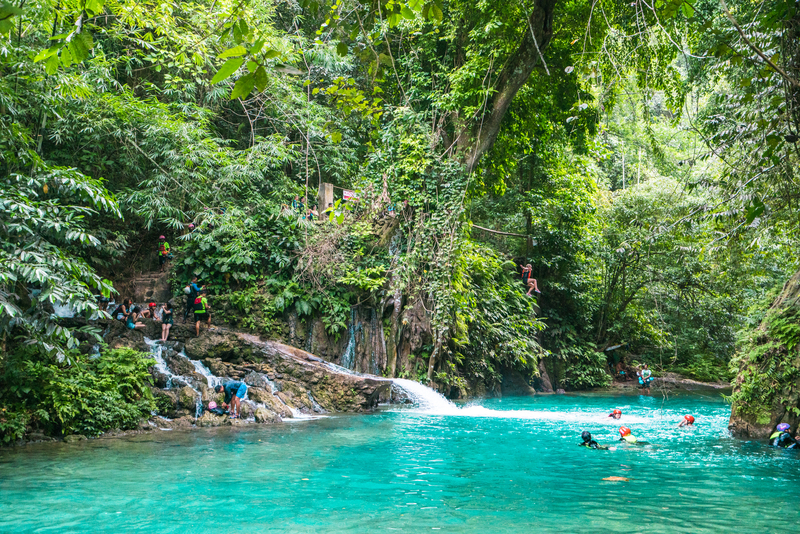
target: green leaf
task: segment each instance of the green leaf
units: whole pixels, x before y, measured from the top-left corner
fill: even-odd
[[[85,4],[85,8],[88,13],[93,16],[100,14],[103,10],[104,0],[86,0]]]
[[[343,57],[347,55],[349,50],[347,44],[343,42],[339,42],[336,47],[337,53],[338,55]]]
[[[330,136],[333,143],[339,143],[342,139],[342,133],[338,131],[333,131],[335,132],[331,132]]]
[[[234,57],[238,57],[243,55],[247,53],[247,49],[242,45],[238,45],[225,51],[219,56],[220,59],[224,59]]]
[[[226,61],[212,79],[210,84],[215,84],[220,82],[230,77],[233,73],[237,71],[244,61],[244,58],[231,58]]]
[[[49,57],[45,63],[45,68],[47,75],[51,75],[55,74],[58,68],[59,62],[59,58],[56,54]]]
[[[259,92],[264,91],[267,85],[268,81],[268,76],[266,71],[263,67],[259,67],[254,74],[255,86]]]
[[[249,52],[253,55],[259,54],[262,49],[264,44],[265,44],[265,40],[263,39],[258,39],[251,47]]]
[[[276,50],[272,49],[270,49],[266,51],[264,55],[266,59],[271,59],[279,56],[280,52]]]
[[[685,2],[681,5],[681,9],[683,13],[686,18],[690,18],[694,15],[695,11],[693,7],[689,4],[689,3]]]
[[[231,94],[231,100],[239,98],[246,98],[252,90],[256,81],[254,73],[250,73],[238,79]]]
[[[36,55],[34,59],[34,63],[41,61],[50,57],[58,53],[60,48],[60,44],[55,44],[49,48],[41,51]]]
[[[416,17],[415,13],[408,6],[404,6],[401,11],[402,16],[406,19],[410,20],[414,20]]]
[[[437,22],[441,22],[443,19],[443,13],[441,9],[438,5],[434,3],[431,7],[431,10],[432,20],[435,20]]]

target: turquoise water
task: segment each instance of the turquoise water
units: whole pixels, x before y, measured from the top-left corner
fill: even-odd
[[[558,396],[486,400],[455,415],[434,415],[410,409],[386,408],[374,414],[337,416],[270,427],[163,432],[115,440],[95,440],[74,444],[42,444],[0,451],[0,532],[228,532],[555,532],[585,530],[600,532],[683,532],[774,531],[797,524],[800,492],[799,454],[727,437],[726,426],[730,408],[717,397],[685,394],[668,398],[612,395]],[[616,429],[621,422],[654,445],[642,447],[618,446]],[[577,447],[582,429],[589,429],[598,441],[619,447],[614,451],[592,451]],[[675,428],[685,412],[697,418],[695,430]],[[621,421],[613,422],[604,415],[617,406],[625,412]],[[611,475],[629,478],[628,482],[602,481]]]

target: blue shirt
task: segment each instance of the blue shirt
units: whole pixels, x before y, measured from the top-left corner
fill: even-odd
[[[237,392],[243,383],[238,381],[231,381],[224,384],[223,389],[224,387],[225,398],[224,403],[230,403],[231,399]]]

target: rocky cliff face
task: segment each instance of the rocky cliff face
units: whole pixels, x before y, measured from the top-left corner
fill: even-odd
[[[800,422],[800,271],[787,282],[760,325],[752,334],[735,360],[739,367],[732,396],[732,411],[729,428],[734,435],[752,438],[766,438],[780,422],[789,423],[795,433]]]
[[[356,412],[369,410],[376,406],[381,395],[387,396],[391,382],[380,378],[358,376],[344,372],[305,351],[276,342],[262,341],[253,336],[219,328],[211,331],[203,330],[200,337],[195,336],[193,325],[176,324],[172,328],[167,344],[148,342],[145,338],[156,339],[160,338],[160,323],[144,319],[145,329],[130,331],[117,321],[106,322],[105,341],[112,347],[126,346],[145,352],[152,352],[158,363],[151,370],[155,384],[153,389],[164,418],[155,418],[148,423],[150,427],[175,428],[195,423],[199,426],[216,426],[224,424],[241,424],[243,422],[202,412],[201,407],[213,400],[219,403],[223,396],[214,392],[212,386],[227,379],[241,380],[248,384],[248,397],[241,407],[245,422],[273,423],[302,414],[321,414],[329,412]]]

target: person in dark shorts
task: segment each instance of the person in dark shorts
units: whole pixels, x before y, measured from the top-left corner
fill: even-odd
[[[225,399],[222,407],[228,408],[230,411],[230,417],[235,418],[239,417],[240,413],[241,400],[245,397],[247,390],[247,386],[244,382],[236,381],[230,381],[222,385],[216,386],[215,391],[219,393],[224,391]]]
[[[164,267],[169,258],[170,251],[170,247],[166,239],[162,234],[159,238],[159,249],[158,247],[159,255],[159,259],[160,269],[163,273]]]
[[[173,324],[173,315],[172,306],[168,301],[162,305],[161,312],[162,326],[162,330],[161,339],[162,343],[167,341],[169,334],[170,329]]]
[[[531,277],[532,269],[531,263],[525,266],[519,265],[522,269],[522,277],[523,285],[529,288],[526,296],[531,296],[531,293],[534,291],[541,293],[538,287],[537,280]]]
[[[200,330],[200,324],[202,321],[206,321],[209,328],[211,327],[211,323],[210,308],[207,301],[205,289],[201,289],[198,293],[193,305],[195,318],[196,334],[199,338]]]
[[[184,324],[189,316],[189,315],[193,313],[193,309],[194,301],[197,296],[199,292],[202,288],[197,284],[198,279],[197,276],[193,276],[189,284],[184,288],[184,292],[186,295],[186,307],[184,313]]]

